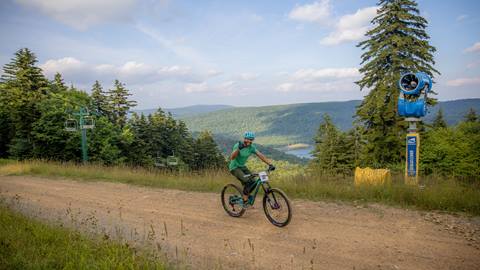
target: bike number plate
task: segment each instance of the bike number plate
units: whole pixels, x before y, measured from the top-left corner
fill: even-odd
[[[260,172],[259,175],[261,181],[264,182],[268,182],[269,178],[268,180],[268,176],[266,172]]]

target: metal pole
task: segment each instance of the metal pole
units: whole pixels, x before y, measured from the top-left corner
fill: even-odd
[[[406,153],[405,176],[405,182],[408,184],[418,185],[419,158],[420,138],[417,127],[417,122],[419,122],[421,118],[415,118],[411,117],[409,118],[405,118],[409,125],[407,132],[406,139]]]
[[[82,126],[84,126],[84,118],[85,112],[83,108],[81,108],[80,113],[80,126],[82,134],[81,139],[82,157],[83,162],[85,163],[88,161],[87,148],[87,142],[86,129]]]

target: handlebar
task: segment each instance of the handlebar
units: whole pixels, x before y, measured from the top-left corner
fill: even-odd
[[[253,174],[249,174],[245,175],[245,177],[249,177],[251,176],[258,177],[259,175],[259,173],[251,173]],[[273,171],[269,166],[265,172],[268,174],[272,171]]]

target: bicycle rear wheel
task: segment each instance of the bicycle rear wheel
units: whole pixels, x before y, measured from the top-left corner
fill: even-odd
[[[221,195],[221,199],[224,210],[231,216],[234,217],[240,217],[244,214],[245,210],[245,208],[243,208],[243,202],[242,193],[241,189],[237,186],[233,184],[227,184],[222,190]]]
[[[289,224],[292,216],[292,211],[289,199],[288,198],[283,191],[279,190],[281,189],[272,188],[264,195],[263,200],[263,206],[265,214],[268,220],[274,225],[279,227],[283,227]]]

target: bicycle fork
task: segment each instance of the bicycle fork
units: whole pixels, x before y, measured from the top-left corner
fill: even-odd
[[[269,183],[267,182],[268,183],[263,183],[262,186],[265,193],[267,203],[269,204],[271,208],[275,210],[280,208],[280,206],[278,203],[274,193],[273,192],[271,193],[270,191],[271,187]]]

